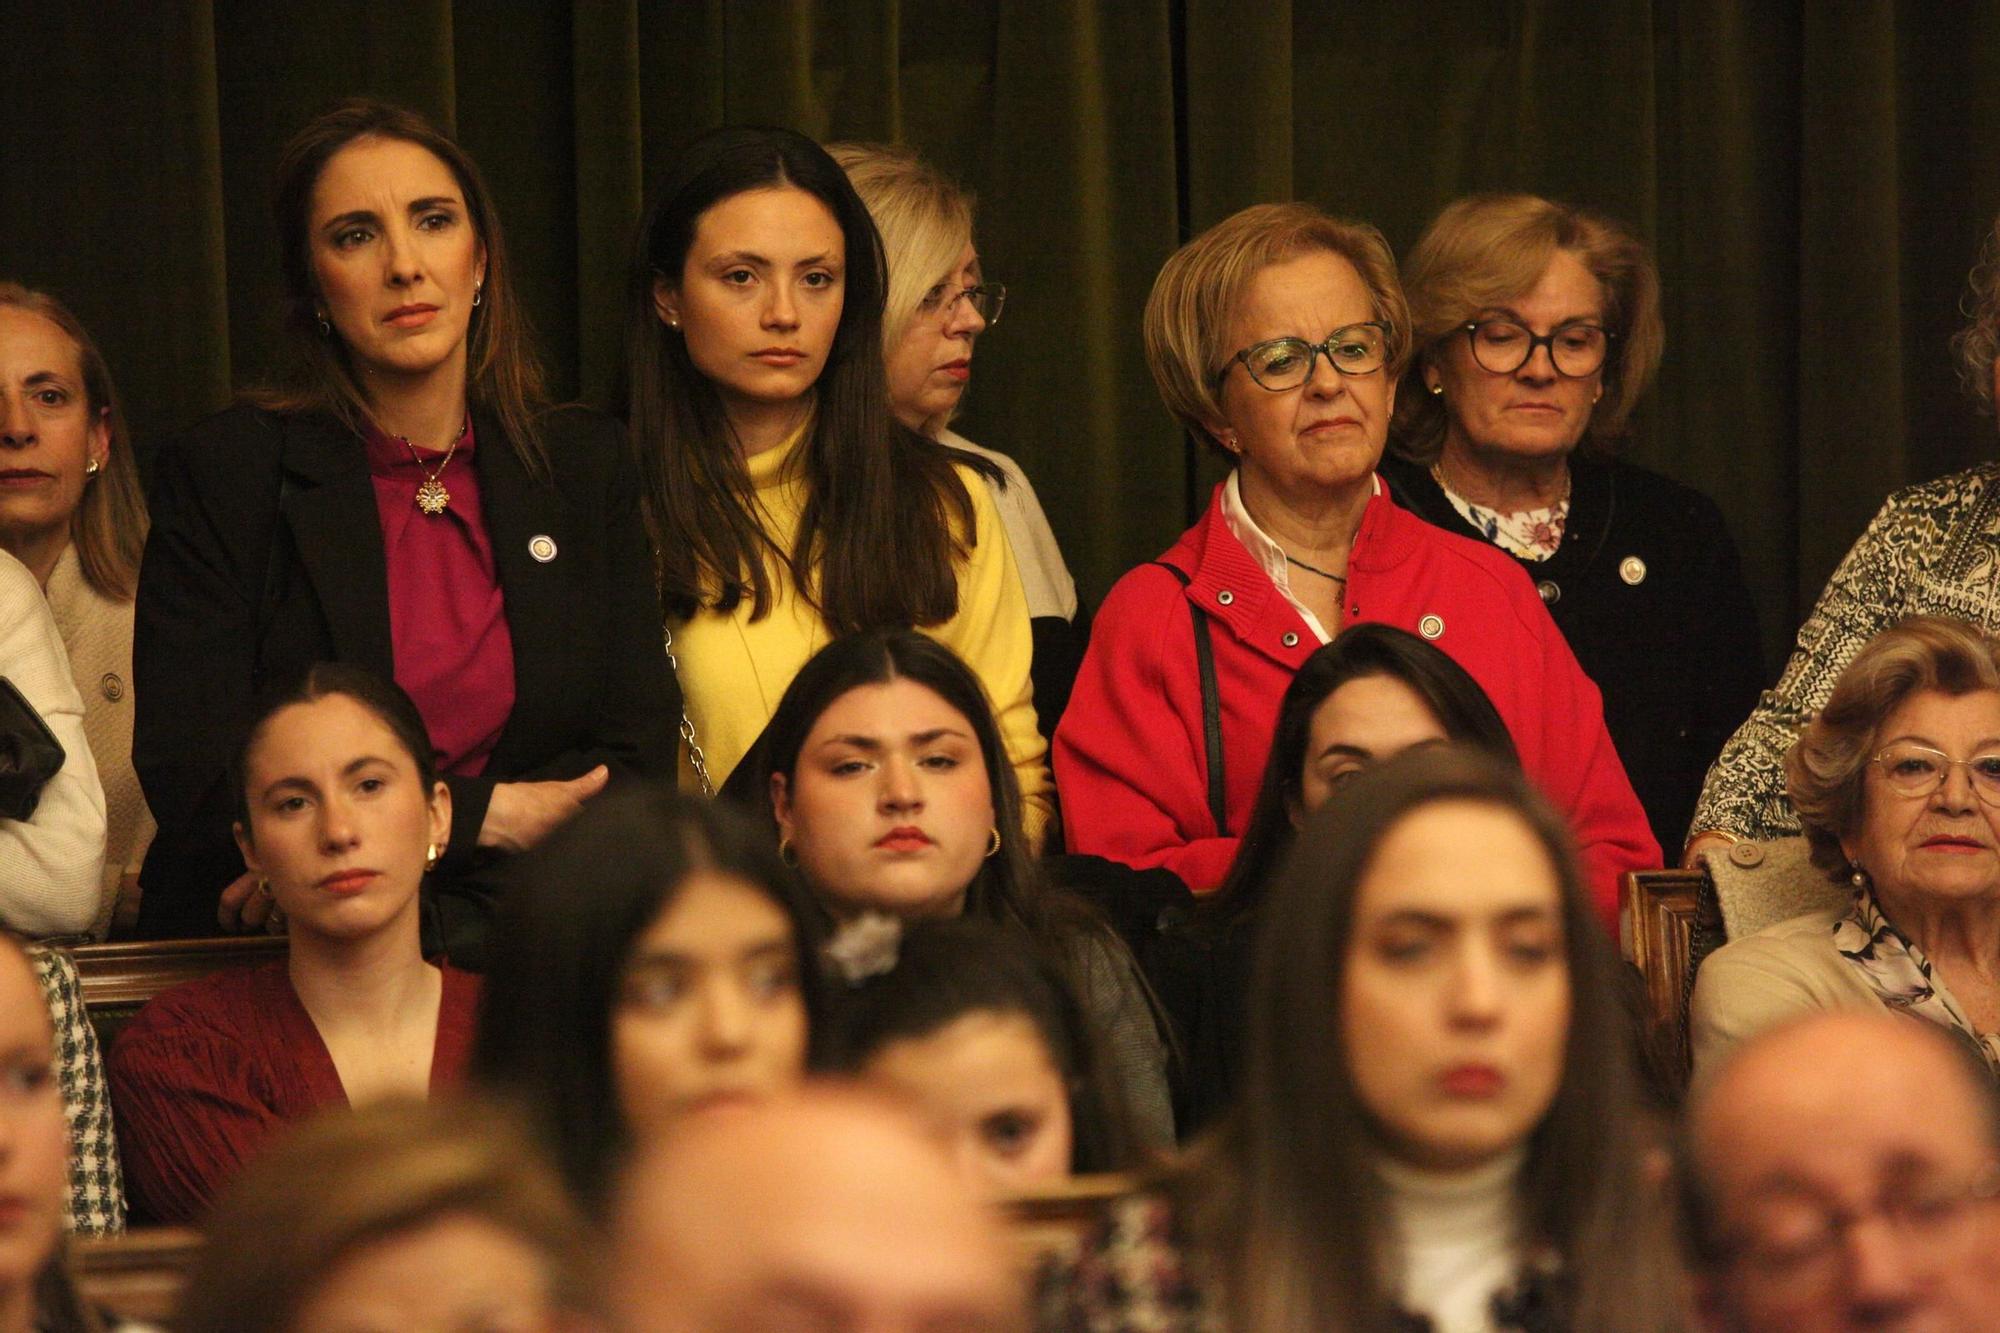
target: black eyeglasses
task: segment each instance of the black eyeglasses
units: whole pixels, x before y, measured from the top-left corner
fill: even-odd
[[[1469,322],[1461,326],[1469,341],[1474,359],[1481,368],[1493,374],[1512,374],[1528,363],[1538,348],[1547,348],[1555,370],[1566,378],[1583,378],[1595,373],[1604,365],[1614,333],[1599,325],[1581,320],[1561,325],[1545,335],[1534,335],[1528,328],[1512,320],[1491,319]]]
[[[1232,364],[1242,363],[1255,383],[1268,391],[1280,392],[1299,387],[1311,380],[1319,356],[1324,354],[1337,372],[1350,376],[1364,376],[1381,370],[1386,362],[1389,327],[1377,321],[1348,325],[1333,331],[1325,341],[1316,344],[1297,337],[1285,337],[1259,342],[1234,354],[1224,365],[1221,378]]]
[[[1736,1238],[1732,1247],[1737,1261],[1758,1269],[1766,1279],[1796,1289],[1816,1289],[1838,1273],[1843,1239],[1854,1226],[1879,1217],[1899,1242],[1925,1251],[1947,1248],[1961,1238],[1963,1225],[1975,1209],[2000,1195],[2000,1173],[1991,1167],[1968,1180],[1912,1182],[1895,1187],[1864,1207],[1842,1207],[1831,1203],[1801,1200],[1761,1207],[1764,1215]]]
[[[989,327],[997,322],[1004,306],[1007,290],[1004,284],[987,283],[965,288],[947,296],[944,288],[933,289],[920,303],[919,309],[923,314],[949,320],[959,301],[967,301]]]

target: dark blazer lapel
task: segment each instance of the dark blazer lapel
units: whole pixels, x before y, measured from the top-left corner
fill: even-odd
[[[300,561],[312,585],[340,660],[368,667],[385,676],[393,676],[393,646],[389,619],[386,565],[380,522],[362,442],[331,418],[314,414],[290,418],[286,428],[282,466],[285,481],[280,504]]]
[[[475,460],[487,530],[493,548],[513,650],[515,703],[487,767],[495,771],[509,771],[512,749],[547,732],[546,719],[565,712],[560,695],[570,677],[563,668],[564,654],[572,649],[572,623],[584,608],[568,604],[571,598],[590,595],[569,577],[582,554],[574,546],[578,530],[567,502],[554,487],[537,482],[524,467],[497,419],[484,412],[474,411],[477,446]],[[545,537],[554,543],[553,559],[538,561],[531,552],[531,540]]]

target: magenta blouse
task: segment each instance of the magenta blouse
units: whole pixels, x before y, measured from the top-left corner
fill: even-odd
[[[441,514],[427,514],[418,507],[417,494],[444,455],[421,450],[422,461],[403,440],[369,429],[366,448],[385,550],[395,680],[414,700],[437,751],[440,772],[456,776],[480,775],[514,706],[515,684],[511,635],[474,465],[475,441],[469,415],[455,450],[436,477],[449,493],[449,504]]]

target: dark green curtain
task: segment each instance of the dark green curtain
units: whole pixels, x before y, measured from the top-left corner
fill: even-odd
[[[1297,196],[1380,224],[1400,253],[1442,203],[1470,189],[1527,189],[1600,207],[1628,220],[1656,247],[1667,290],[1669,354],[1629,452],[1717,497],[1743,545],[1774,658],[1832,565],[1890,488],[1990,457],[1995,435],[1958,390],[1946,352],[1967,270],[2000,204],[2000,158],[1982,129],[2000,123],[2000,7],[1866,0],[1838,4],[1567,0],[1266,0],[1254,6],[1215,0],[961,0],[945,5],[883,0],[521,0],[349,7],[191,0],[98,10],[0,0],[11,46],[5,170],[0,170],[0,273],[58,292],[104,343],[142,440],[189,422],[278,365],[275,251],[266,215],[269,173],[281,142],[316,107],[353,92],[399,99],[447,125],[484,166],[559,390],[601,396],[615,374],[629,234],[650,182],[690,136],[721,122],[786,123],[818,136],[906,140],[978,191],[985,264],[1012,289],[1005,321],[984,340],[965,432],[1024,461],[1088,596],[1171,541],[1216,475],[1159,408],[1139,351],[1138,318],[1154,272],[1179,239],[1251,202]]]

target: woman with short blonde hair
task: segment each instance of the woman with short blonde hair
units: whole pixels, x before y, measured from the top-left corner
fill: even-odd
[[[1397,498],[1435,527],[1499,547],[1528,574],[1587,674],[1603,689],[1605,718],[1660,844],[1682,842],[1707,767],[1763,682],[1753,604],[1723,514],[1704,494],[1610,453],[1608,446],[1629,433],[1633,414],[1659,364],[1663,343],[1658,276],[1646,247],[1630,230],[1604,215],[1524,193],[1459,198],[1436,216],[1405,266],[1417,349],[1399,396],[1390,459],[1382,469]]]
[[[1144,313],[1147,361],[1168,409],[1235,464],[1202,518],[1160,559],[1129,572],[1106,598],[1053,751],[1072,850],[1175,873],[1197,892],[1213,890],[1226,874],[1255,802],[1282,694],[1302,662],[1349,623],[1380,621],[1416,633],[1452,657],[1490,694],[1529,771],[1567,814],[1580,842],[1603,919],[1614,922],[1619,874],[1656,863],[1658,852],[1603,722],[1599,699],[1526,579],[1497,551],[1445,537],[1395,504],[1375,477],[1410,342],[1410,320],[1388,246],[1374,228],[1295,203],[1249,207],[1191,241],[1164,264]]]
[[[1028,606],[1034,651],[1031,669],[1038,724],[1045,736],[1052,735],[1072,686],[1084,643],[1074,627],[1078,604],[1074,582],[1036,492],[1019,463],[1011,456],[980,446],[949,428],[969,385],[973,355],[979,336],[1000,317],[1007,288],[986,281],[973,237],[974,196],[905,146],[839,142],[827,148],[867,207],[882,238],[889,274],[882,334],[892,410],[904,424],[999,470],[988,482],[1016,560]]]

